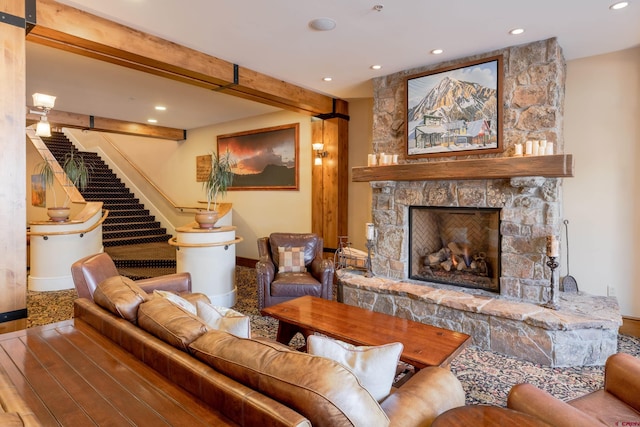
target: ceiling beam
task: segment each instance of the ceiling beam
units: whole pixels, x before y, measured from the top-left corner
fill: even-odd
[[[334,98],[288,83],[201,52],[96,16],[51,0],[36,0],[36,23],[27,36],[28,41],[41,44],[171,79],[284,109],[314,116],[333,112]]]
[[[50,110],[47,114],[48,121],[54,126],[67,127],[104,132],[150,137],[177,141],[186,139],[186,130],[180,129],[150,125],[94,116],[67,112],[56,110]],[[31,113],[27,108],[27,125],[37,123],[42,115]]]

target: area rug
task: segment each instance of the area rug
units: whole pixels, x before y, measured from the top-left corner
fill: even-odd
[[[533,384],[562,400],[570,400],[603,387],[604,367],[551,368],[482,349],[470,345],[452,362],[451,369],[461,382],[465,391],[467,404],[486,404],[506,407],[507,394],[513,385],[524,382]],[[52,292],[28,292],[27,305],[29,316],[27,323],[29,328],[71,318],[73,314],[73,301],[77,296],[75,290]],[[261,316],[257,306],[257,287],[255,269],[237,266],[236,273],[236,281],[238,289],[238,297],[235,309],[250,316],[252,324],[252,334],[275,339],[278,322],[274,319]],[[618,351],[640,357],[640,338],[623,335],[618,336]],[[300,342],[292,342],[297,346]]]

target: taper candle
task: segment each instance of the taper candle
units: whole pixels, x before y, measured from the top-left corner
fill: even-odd
[[[546,248],[547,256],[550,257],[558,257],[559,255],[559,241],[557,237],[555,236],[547,236]]]

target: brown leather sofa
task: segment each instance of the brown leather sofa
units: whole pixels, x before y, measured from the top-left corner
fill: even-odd
[[[309,295],[331,300],[333,296],[333,288],[334,268],[333,261],[323,258],[323,239],[314,233],[273,233],[268,237],[259,238],[257,242],[258,246],[259,259],[256,265],[258,288],[258,305],[259,309],[302,296]],[[304,248],[304,262],[307,272],[279,272],[280,263],[278,247],[290,248],[295,247]]]
[[[535,416],[553,426],[565,427],[606,426],[640,426],[640,360],[630,355],[622,353],[617,353],[608,358],[605,367],[605,375],[604,388],[571,401],[564,402],[530,384],[519,384],[513,387],[509,394],[507,404],[509,408]]]
[[[138,290],[131,299],[127,292],[133,286],[120,281],[130,288],[116,289],[99,284],[93,295],[96,299],[80,298],[74,302],[74,317],[76,322],[85,322],[154,369],[240,425],[289,426],[429,426],[436,416],[451,408],[464,405],[464,392],[458,379],[447,369],[436,367],[422,369],[380,403],[365,390],[350,370],[331,360],[296,351],[274,341],[262,338],[245,339],[208,328],[198,318],[162,297],[147,295],[141,299]]]

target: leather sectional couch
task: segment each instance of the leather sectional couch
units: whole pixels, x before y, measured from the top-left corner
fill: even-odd
[[[432,367],[421,370],[379,403],[365,390],[352,372],[332,360],[297,351],[274,341],[263,338],[240,338],[225,332],[211,329],[197,317],[164,298],[150,294],[128,282],[109,279],[109,286],[97,285],[88,298],[79,298],[74,303],[74,316],[77,321],[85,322],[153,368],[238,424],[248,426],[427,426],[441,413],[451,408],[464,405],[464,393],[458,379],[447,369]],[[188,283],[177,287],[174,282],[171,290],[187,292],[184,296],[191,300],[206,297],[198,294],[188,294]]]

